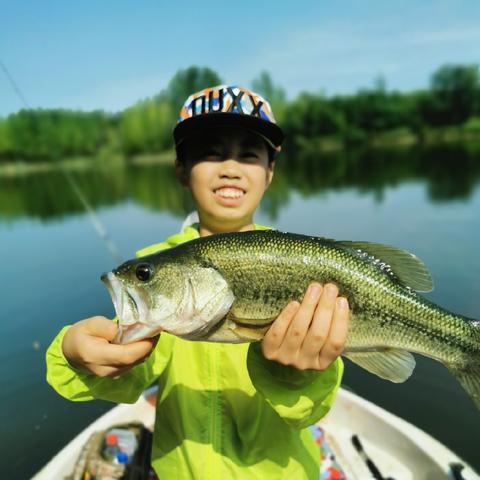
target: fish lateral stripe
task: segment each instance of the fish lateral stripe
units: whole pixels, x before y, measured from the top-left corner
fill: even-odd
[[[421,354],[440,362],[457,373],[457,377],[475,402],[478,382],[475,378],[480,357],[479,322],[448,311],[416,293],[411,287],[426,286],[426,268],[410,253],[393,247],[365,242],[349,242],[285,232],[256,230],[218,234],[195,239],[172,248],[127,262],[115,270],[118,309],[134,316],[140,311],[145,312],[147,328],[159,328],[189,339],[236,343],[260,340],[268,329],[270,319],[275,319],[291,300],[301,301],[308,286],[311,282],[335,283],[349,302],[351,313],[345,353],[377,350],[387,355],[393,351],[408,353],[365,359],[359,359],[365,369],[392,381],[398,381],[407,377],[410,353]],[[135,277],[135,267],[141,262],[150,264],[155,275],[145,283]],[[393,273],[389,274],[378,264],[382,254],[387,255]],[[120,286],[131,291],[138,308],[129,307],[127,295],[120,292]],[[192,308],[203,297],[210,309]],[[358,249],[375,257],[367,261],[359,255]],[[404,374],[392,374],[404,362]],[[227,290],[231,292],[231,304],[227,302]],[[228,311],[221,311],[222,306],[228,305]],[[133,318],[126,315],[125,322]]]

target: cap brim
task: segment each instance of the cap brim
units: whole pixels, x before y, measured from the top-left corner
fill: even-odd
[[[284,139],[284,134],[279,126],[271,122],[258,117],[234,113],[218,112],[199,115],[185,120],[177,124],[173,132],[176,147],[186,138],[193,135],[204,128],[228,126],[243,127],[257,133],[263,137],[270,143],[273,148],[278,148],[282,143]]]

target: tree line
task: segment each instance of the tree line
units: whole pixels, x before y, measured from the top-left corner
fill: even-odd
[[[445,65],[434,71],[428,89],[409,92],[389,91],[382,78],[377,79],[372,88],[359,90],[356,94],[327,96],[321,92],[303,92],[289,101],[283,89],[274,83],[269,73],[263,72],[251,83],[252,89],[263,95],[270,101],[279,123],[286,132],[286,151],[310,150],[314,152],[331,144],[336,146],[369,145],[380,139],[392,139],[409,136],[419,143],[424,142],[429,132],[449,127],[459,127],[480,137],[480,78],[478,65]],[[24,109],[0,120],[0,161],[16,160],[38,161],[80,156],[96,156],[152,154],[172,150],[172,130],[181,106],[188,95],[206,87],[223,83],[221,77],[212,69],[193,66],[179,72],[172,78],[167,87],[154,97],[142,100],[121,112],[113,114],[102,111],[85,112],[62,109]]]

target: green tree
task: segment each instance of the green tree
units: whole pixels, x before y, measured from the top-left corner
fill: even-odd
[[[9,156],[11,149],[9,136],[8,125],[7,120],[0,118],[0,160],[5,157]]]
[[[199,91],[205,88],[221,84],[223,83],[219,75],[214,71],[207,67],[202,67],[192,66],[186,69],[178,71],[170,81],[166,90],[166,94],[170,101],[173,109],[178,112],[188,96],[195,92]]]
[[[25,158],[56,158],[60,156],[81,155],[92,155],[97,151],[105,140],[105,131],[108,127],[109,119],[103,112],[81,112],[57,109],[53,110],[22,110],[15,114],[10,115],[7,119],[12,151],[15,155]]]
[[[480,98],[480,84],[479,69],[478,65],[446,65],[439,68],[432,76],[430,94],[424,98],[420,106],[423,117],[426,122],[432,125],[449,125],[463,123],[477,111]]]
[[[286,95],[284,89],[279,86],[275,85],[270,75],[267,71],[262,71],[257,78],[252,81],[252,89],[264,97],[270,104],[274,113],[276,120],[279,124],[283,123],[286,106]]]
[[[172,147],[172,129],[175,123],[176,114],[173,110],[170,103],[163,92],[156,97],[139,102],[122,113],[120,123],[120,128],[123,153],[130,154],[141,153],[145,152],[152,153],[164,151]]]
[[[376,133],[392,129],[406,124],[409,115],[410,105],[405,100],[405,96],[397,92],[387,92],[383,81],[377,80],[376,88],[369,90],[361,90],[354,95],[344,96],[337,96],[332,99],[332,107],[344,113],[347,125],[347,129],[355,128],[370,133]]]
[[[312,137],[335,134],[341,132],[343,127],[343,116],[323,95],[319,95],[303,92],[293,101],[288,106],[286,111],[285,128],[288,134],[302,134],[308,137]]]

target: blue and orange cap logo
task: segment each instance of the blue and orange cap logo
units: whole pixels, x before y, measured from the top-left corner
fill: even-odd
[[[272,123],[276,123],[270,104],[261,96],[245,88],[233,86],[219,85],[219,86],[208,88],[189,96],[182,108],[177,123],[196,116],[211,113],[230,113],[247,115],[257,117]]]

